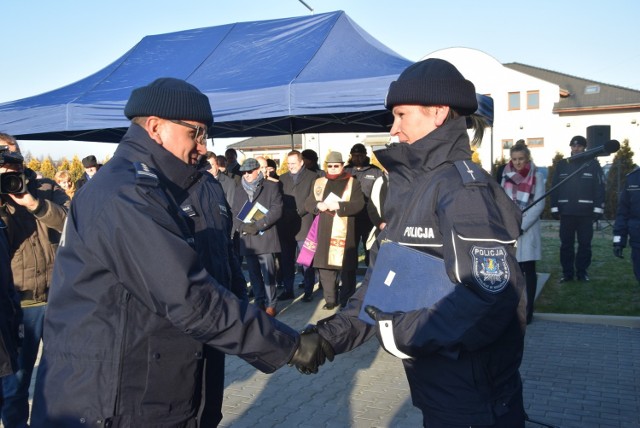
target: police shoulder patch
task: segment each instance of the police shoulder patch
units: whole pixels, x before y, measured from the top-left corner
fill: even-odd
[[[487,182],[487,178],[482,172],[481,168],[473,162],[469,160],[459,160],[454,162],[454,164],[458,171],[460,175],[465,186],[472,184],[476,185],[479,184],[484,184]]]
[[[134,162],[135,173],[136,183],[140,184],[144,184],[156,186],[159,184],[159,179],[155,171],[142,162]]]
[[[504,246],[492,247],[481,247],[473,245],[470,251],[473,267],[472,269],[474,278],[481,287],[488,292],[493,293],[498,293],[505,289],[510,277],[510,270],[507,261],[507,252]]]

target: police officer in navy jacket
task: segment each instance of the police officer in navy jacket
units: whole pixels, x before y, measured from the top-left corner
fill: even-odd
[[[613,250],[616,257],[623,258],[623,250],[628,243],[631,248],[631,255],[634,274],[640,284],[640,168],[636,167],[632,172],[627,175],[624,188],[620,195],[616,214],[616,218],[613,231]]]
[[[559,234],[561,242],[560,253],[560,260],[563,272],[560,282],[567,282],[576,278],[580,281],[589,281],[588,270],[592,259],[591,243],[593,236],[593,222],[600,218],[604,212],[604,199],[605,195],[603,171],[596,159],[572,161],[571,158],[559,161],[556,167],[553,178],[552,185],[556,185],[580,168],[579,173],[570,178],[551,193],[551,213],[555,218],[560,220],[560,227]],[[574,136],[570,142],[572,156],[584,152],[587,146],[587,140],[581,136]],[[576,239],[578,244],[576,250],[575,245]]]
[[[206,153],[206,134],[213,121],[209,99],[193,85],[175,78],[160,78],[148,85],[134,90],[125,108],[125,115],[133,121],[113,157],[76,197],[69,213],[57,256],[44,328],[44,349],[38,372],[33,404],[32,425],[40,427],[134,427],[157,426],[196,427],[202,374],[203,343],[225,353],[238,355],[263,372],[269,373],[288,363],[310,365],[313,372],[324,361],[315,350],[322,349],[320,336],[301,339],[297,332],[236,297],[206,271],[198,255],[187,215],[180,205],[189,198],[188,190],[200,177],[195,167],[199,156]]]
[[[455,285],[454,291],[431,307],[405,312],[385,311],[369,306],[364,309],[375,323],[371,325],[358,318],[372,268],[344,311],[319,322],[315,328],[337,354],[350,351],[376,334],[386,350],[402,359],[411,390],[413,404],[423,412],[423,426],[431,428],[473,426],[512,428],[523,428],[525,419],[519,366],[523,357],[526,308],[525,284],[516,259],[515,244],[520,233],[521,213],[496,181],[472,161],[466,120],[477,108],[474,86],[452,64],[439,59],[427,59],[408,67],[390,87],[385,103],[395,116],[391,134],[398,137],[399,143],[375,152],[377,158],[389,174],[389,190],[385,206],[386,226],[378,240],[390,240],[443,259],[447,275]],[[423,287],[430,287],[429,278],[419,278]],[[377,261],[372,257],[374,270]]]

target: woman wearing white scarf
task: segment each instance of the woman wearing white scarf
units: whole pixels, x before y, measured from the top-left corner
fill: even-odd
[[[511,159],[504,169],[501,175],[501,184],[505,191],[522,210],[529,208],[523,213],[522,222],[522,235],[518,238],[517,249],[517,259],[526,280],[527,296],[527,323],[532,322],[533,308],[537,286],[536,260],[540,260],[542,255],[540,223],[540,216],[544,208],[544,200],[539,201],[535,206],[528,208],[533,202],[537,200],[544,194],[545,188],[544,178],[532,161],[530,151],[522,139],[509,149]]]

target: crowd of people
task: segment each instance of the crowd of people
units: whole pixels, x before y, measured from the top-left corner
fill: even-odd
[[[24,167],[16,139],[0,133],[0,144],[8,147],[0,173],[19,172],[24,175],[25,189],[0,195],[0,407],[4,427],[48,427],[114,426],[213,427],[221,422],[225,354],[236,355],[266,374],[289,364],[305,375],[316,373],[321,365],[377,336],[384,350],[402,359],[414,404],[422,411],[424,427],[524,427],[525,417],[519,368],[523,354],[526,325],[532,321],[537,280],[536,261],[541,259],[540,215],[544,206],[545,181],[523,140],[511,147],[509,162],[493,177],[472,162],[468,128],[481,132],[482,121],[473,118],[478,107],[474,86],[449,62],[431,58],[411,65],[390,85],[385,104],[394,116],[390,134],[399,141],[375,153],[382,168],[372,165],[364,144],[353,145],[346,163],[340,151],[329,152],[321,168],[314,150],[290,151],[286,158],[288,171],[279,176],[274,160],[259,156],[238,161],[237,151],[228,148],[223,157],[205,149],[213,118],[209,99],[191,84],[176,78],[162,78],[133,90],[124,111],[131,124],[111,160],[101,166],[92,154],[81,160],[86,173],[75,183],[62,171],[51,181]],[[552,212],[560,221],[562,281],[588,281],[593,220],[603,213],[603,174],[597,162],[579,163],[568,160],[559,163],[552,181],[562,189],[552,195]],[[454,288],[433,306],[405,312],[363,305],[379,247],[389,240],[439,258]],[[639,173],[629,174],[615,224],[614,255],[620,257],[629,237],[636,276],[640,282]],[[316,283],[322,291],[328,316],[299,332],[277,319],[278,302],[292,300],[301,287],[303,302],[313,302]],[[30,415],[29,389],[40,344],[44,342]],[[360,288],[355,288],[359,247],[369,268]],[[571,141],[572,155],[584,151],[587,140],[577,135]],[[294,279],[301,268],[303,281],[296,288]],[[301,254],[312,255],[302,263]]]

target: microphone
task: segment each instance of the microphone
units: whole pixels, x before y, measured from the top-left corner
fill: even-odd
[[[620,143],[616,140],[610,140],[602,145],[593,149],[571,156],[566,159],[568,163],[585,160],[589,160],[599,156],[607,156],[619,150],[620,148]]]

